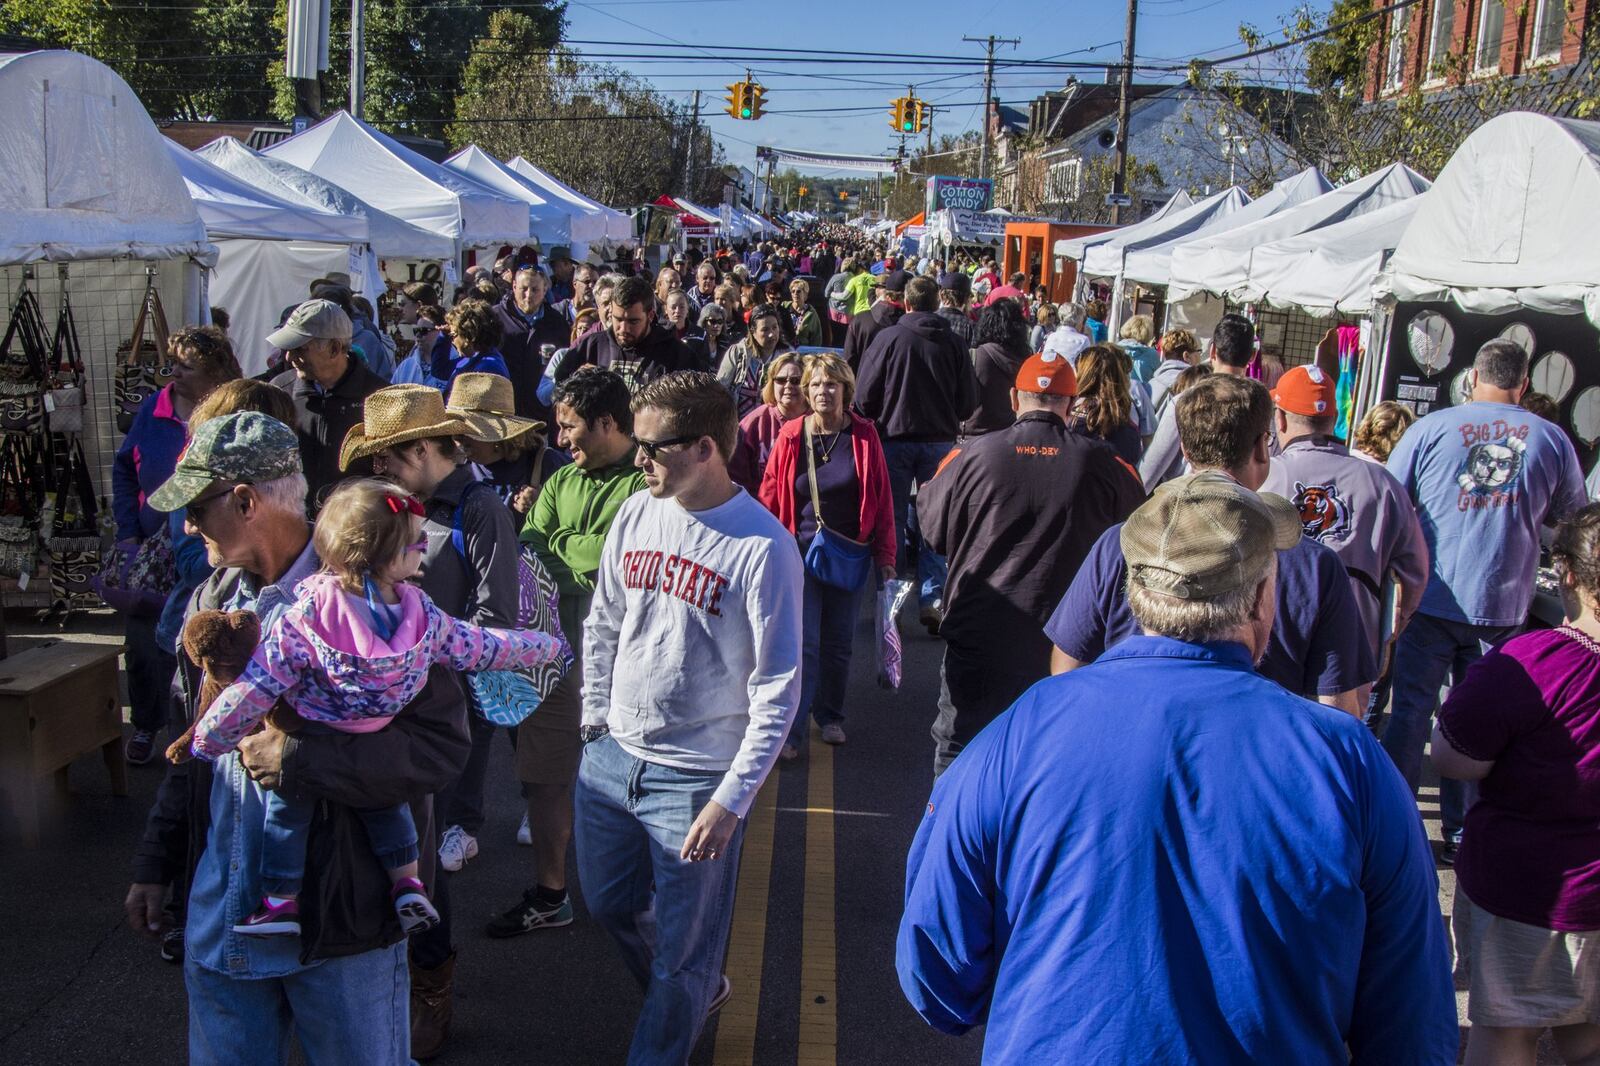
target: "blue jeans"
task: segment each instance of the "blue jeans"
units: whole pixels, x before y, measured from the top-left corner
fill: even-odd
[[[1481,658],[1486,650],[1516,635],[1520,627],[1480,626],[1419,613],[1415,614],[1398,638],[1393,672],[1391,719],[1381,742],[1414,794],[1420,782],[1423,753],[1431,733],[1432,719],[1438,705],[1439,693],[1448,676],[1452,684],[1459,683],[1469,666]],[[1446,840],[1459,841],[1466,811],[1477,791],[1466,782],[1443,778],[1440,790],[1442,831]]]
[[[188,996],[189,1063],[193,1066],[280,1066],[289,1062],[292,1045],[297,1040],[309,1066],[393,1066],[410,1062],[409,976],[404,941],[389,947],[337,958],[283,976],[257,979],[230,977],[200,965],[191,956],[185,959],[185,980]]]
[[[304,875],[308,830],[316,808],[316,801],[286,799],[280,791],[267,793],[264,831],[260,859],[261,884],[264,892],[271,895],[294,896],[299,894]],[[408,806],[402,804],[391,807],[356,811],[366,830],[373,851],[385,869],[392,871],[417,860],[419,856],[417,831]]]
[[[804,577],[802,687],[799,708],[791,726],[789,743],[801,747],[808,731],[807,712],[821,726],[842,720],[853,649],[855,625],[865,587],[846,591],[816,580],[809,572]]]
[[[926,482],[934,476],[939,464],[954,446],[952,442],[917,442],[891,440],[883,442],[897,532],[897,566],[903,573],[907,567],[908,549],[914,537],[920,544],[917,556],[918,603],[924,607],[932,606],[941,600],[947,573],[946,559],[930,550],[917,534],[911,494],[912,485]]]
[[[646,993],[627,1061],[631,1066],[660,1066],[687,1063],[703,1027],[710,1002],[719,988],[733,908],[744,822],[738,824],[724,854],[713,861],[687,862],[678,857],[688,830],[724,778],[723,772],[676,769],[636,759],[607,735],[585,745],[575,792],[575,831],[579,874],[590,915],[613,937],[629,970]]]

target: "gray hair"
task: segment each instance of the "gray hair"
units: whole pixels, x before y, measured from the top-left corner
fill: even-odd
[[[1087,314],[1085,305],[1074,301],[1060,304],[1058,308],[1061,324],[1066,325],[1076,330],[1081,330]]]
[[[304,516],[306,512],[307,481],[303,473],[297,472],[276,479],[255,483],[251,487],[266,509]]]
[[[1513,341],[1497,338],[1482,345],[1477,353],[1473,364],[1480,382],[1499,389],[1510,390],[1519,387],[1528,376],[1528,354],[1522,347]]]
[[[1191,643],[1202,643],[1225,638],[1248,623],[1262,582],[1276,582],[1277,563],[1275,555],[1259,583],[1234,590],[1208,600],[1181,598],[1150,590],[1128,578],[1126,582],[1126,594],[1129,607],[1136,621],[1148,632]]]

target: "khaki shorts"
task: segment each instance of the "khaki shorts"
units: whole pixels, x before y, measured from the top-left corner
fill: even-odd
[[[514,763],[518,780],[527,784],[552,785],[573,785],[582,753],[581,732],[581,663],[575,663],[555,689],[528,718],[519,725]]]
[[[1458,952],[1466,957],[1470,979],[1468,1018],[1471,1023],[1493,1027],[1538,1028],[1600,1022],[1600,931],[1562,932],[1522,923],[1490,914],[1457,891],[1453,921]]]

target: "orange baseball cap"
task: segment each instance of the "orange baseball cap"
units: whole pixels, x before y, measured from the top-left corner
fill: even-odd
[[[1279,380],[1271,395],[1277,406],[1285,412],[1307,417],[1316,417],[1336,413],[1336,383],[1332,377],[1315,365],[1303,365],[1291,368]]]
[[[1052,352],[1040,352],[1028,357],[1019,370],[1015,384],[1016,389],[1020,392],[1073,397],[1077,395],[1077,382],[1074,370],[1065,356]]]

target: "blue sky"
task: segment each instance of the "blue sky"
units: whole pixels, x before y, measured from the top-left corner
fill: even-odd
[[[1120,56],[1127,8],[1118,2],[1086,4],[1071,0],[928,0],[922,3],[813,2],[775,3],[768,0],[568,0],[569,38],[574,41],[679,42],[719,56],[729,52],[709,45],[982,56],[982,46],[961,41],[962,36],[1020,37],[1020,48],[997,47],[996,95],[1004,102],[1025,101],[1062,83],[1070,71],[1062,69],[1005,70],[997,64],[1009,58],[1115,62]],[[978,127],[982,67],[841,65],[755,63],[757,79],[767,87],[768,111],[873,106],[871,113],[767,115],[758,122],[737,122],[723,113],[725,85],[744,74],[737,62],[631,62],[609,59],[648,79],[659,90],[687,102],[694,88],[702,89],[702,115],[734,163],[752,164],[756,144],[857,154],[892,154],[895,140],[887,119],[888,102],[915,82],[923,99],[952,109],[936,114],[935,133],[956,133]],[[1196,54],[1223,55],[1238,50],[1237,25],[1246,19],[1264,30],[1277,27],[1277,17],[1301,5],[1283,0],[1142,0],[1135,49],[1140,61],[1183,63]],[[1103,80],[1104,71],[1079,70],[1080,81]],[[1140,73],[1138,81],[1178,80],[1179,76]],[[581,52],[623,51],[596,45],[573,44]]]

